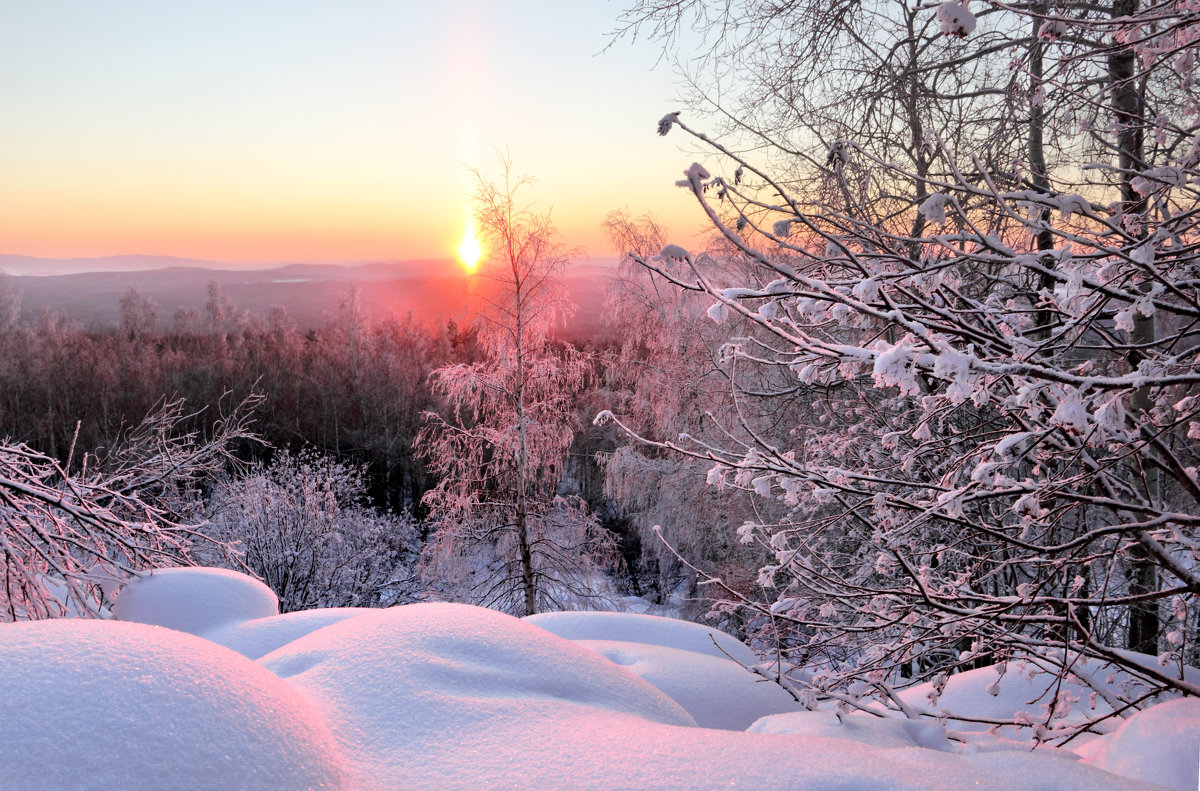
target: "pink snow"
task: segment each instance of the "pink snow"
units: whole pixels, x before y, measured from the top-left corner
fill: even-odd
[[[326,724],[324,715],[293,687],[258,664],[211,642],[171,629],[145,625],[77,619],[64,619],[0,625],[0,789],[41,789],[266,789],[345,788],[346,773],[339,749]]]
[[[1188,700],[1153,707],[1088,747],[1087,758],[988,736],[947,731],[934,719],[915,721],[802,710],[777,686],[740,666],[758,661],[746,645],[712,628],[653,616],[612,613],[557,613],[522,619],[467,605],[419,604],[380,610],[333,610],[281,615],[256,581],[230,572],[190,568],[145,576],[118,595],[118,612],[160,625],[76,619],[0,625],[0,681],[5,691],[0,719],[0,788],[66,788],[443,789],[845,789],[855,791],[980,788],[1073,791],[1162,788],[1140,782],[1193,783],[1200,705]],[[960,691],[952,678],[945,697],[995,680],[967,675]],[[1029,691],[1016,683],[1010,694],[1020,699]]]

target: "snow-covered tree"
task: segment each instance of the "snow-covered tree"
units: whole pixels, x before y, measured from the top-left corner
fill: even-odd
[[[721,438],[724,424],[745,401],[732,399],[727,368],[721,364],[721,350],[730,327],[714,323],[706,314],[712,300],[701,294],[677,289],[669,282],[626,256],[611,279],[606,318],[616,348],[606,361],[603,390],[595,396],[596,402],[625,416],[629,427],[641,435],[658,441],[685,433],[700,440]],[[722,576],[746,595],[754,595],[753,579],[763,556],[757,548],[739,545],[733,532],[737,525],[754,514],[753,496],[731,489],[719,491],[705,483],[709,464],[642,443],[619,442],[619,431],[606,452],[599,454],[606,496],[616,502],[637,539],[638,556],[631,559],[630,574],[636,574],[642,594],[653,598],[671,595],[689,600],[684,612],[702,617],[710,605],[687,564],[722,570]],[[652,217],[634,218],[615,211],[604,222],[616,250],[650,258],[666,245],[667,233]],[[772,422],[779,419],[780,403],[771,401]],[[722,263],[716,255],[705,259],[714,269]],[[736,630],[740,625],[726,622],[722,626]],[[740,330],[753,331],[743,321]]]
[[[188,564],[194,542],[201,539],[194,486],[224,473],[237,443],[254,438],[249,429],[249,413],[258,400],[257,396],[239,403],[218,421],[208,437],[181,428],[189,417],[180,401],[165,402],[110,449],[77,455],[74,448],[65,463],[20,443],[0,442],[0,619],[11,621],[100,612],[112,581],[130,573],[154,567]]]
[[[770,156],[744,152],[697,132],[676,113],[661,119],[660,133],[678,129],[716,152],[728,176],[694,164],[681,180],[734,253],[717,274],[677,245],[638,260],[677,287],[709,295],[713,321],[748,320],[758,334],[729,338],[724,355],[730,368],[770,368],[791,377],[780,398],[808,398],[810,413],[771,433],[737,414],[720,444],[682,438],[657,444],[709,463],[712,485],[743,488],[789,509],[785,517],[748,520],[737,534],[773,553],[758,582],[777,593],[759,612],[764,621],[789,624],[792,658],[818,670],[817,685],[827,691],[943,674],[975,663],[1030,658],[1083,678],[1080,656],[1117,663],[1155,689],[1200,694],[1180,669],[1195,654],[1200,568],[1198,337],[1200,267],[1196,260],[1200,105],[1193,80],[1200,18],[1189,6],[1121,0],[1110,7],[977,5],[949,3],[916,11],[918,45],[934,47],[943,39],[978,41],[970,63],[993,51],[1007,59],[1028,91],[1015,106],[1006,96],[972,107],[1020,113],[1023,149],[1014,161],[989,159],[936,111],[960,100],[929,89],[920,96],[918,162],[889,155],[866,130],[829,142],[826,156],[774,149]],[[808,31],[825,18],[814,4],[775,8]],[[1054,738],[1069,700],[1052,696],[1041,735]],[[673,29],[672,13],[708,4],[682,3],[646,14]],[[1148,665],[1113,648],[1124,644],[1159,657]],[[844,8],[844,20],[863,20],[873,5]],[[1113,708],[1131,711],[1144,701],[1117,699]],[[816,182],[840,189],[795,189]]]
[[[363,470],[307,449],[296,454],[281,450],[268,465],[257,465],[245,475],[227,480],[217,487],[210,500],[210,518],[205,533],[222,544],[232,546],[237,556],[235,567],[245,567],[263,580],[279,597],[281,613],[330,606],[386,606],[410,600],[416,594],[412,573],[416,552],[416,526],[411,517],[379,513],[365,503],[365,482]]]
[[[507,165],[502,186],[479,177],[475,218],[488,254],[472,281],[481,361],[443,367],[432,373],[432,388],[445,402],[447,415],[431,413],[416,443],[440,483],[423,498],[437,527],[425,552],[428,573],[454,596],[519,614],[559,609],[592,596],[600,568],[613,558],[613,542],[577,498],[557,497],[557,489],[576,426],[572,402],[592,370],[588,357],[550,338],[549,331],[571,310],[559,277],[569,258],[549,219],[515,202],[523,181],[512,179]]]

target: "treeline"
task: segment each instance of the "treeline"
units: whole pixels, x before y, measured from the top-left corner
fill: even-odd
[[[474,352],[473,330],[449,322],[435,327],[422,324],[412,316],[371,317],[362,309],[356,289],[349,290],[322,326],[301,332],[282,306],[260,313],[237,310],[214,284],[203,311],[183,311],[164,322],[154,301],[132,290],[122,297],[118,327],[84,328],[66,316],[46,314],[30,325],[0,321],[0,435],[66,461],[73,445],[81,452],[113,446],[163,399],[182,398],[195,413],[186,426],[207,433],[233,401],[255,392],[265,397],[255,413],[254,428],[266,444],[240,449],[246,460],[263,460],[276,449],[314,447],[344,460],[368,464],[370,495],[378,507],[398,512],[412,509],[430,484],[412,446],[423,412],[434,407],[426,383],[428,373],[441,364],[469,360]]]

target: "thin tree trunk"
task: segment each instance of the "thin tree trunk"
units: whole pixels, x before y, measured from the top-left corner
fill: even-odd
[[[1144,155],[1145,109],[1136,74],[1136,54],[1129,46],[1114,51],[1109,60],[1109,76],[1114,114],[1118,127],[1118,158],[1119,182],[1123,214],[1141,217],[1147,211],[1147,200],[1132,187],[1132,179],[1145,168]],[[1157,601],[1152,599],[1130,606],[1127,646],[1130,650],[1156,655],[1160,623]],[[1135,596],[1151,593],[1158,589],[1158,571],[1141,545],[1134,542],[1129,551],[1128,593]],[[1134,327],[1129,337],[1130,349],[1127,359],[1130,370],[1136,370],[1143,357],[1140,348],[1151,344],[1157,339],[1154,318],[1135,314]],[[1133,390],[1130,401],[1135,421],[1146,421],[1152,404],[1149,387]],[[1160,472],[1156,465],[1150,464],[1145,467],[1146,496],[1153,503],[1160,498]],[[1138,11],[1138,0],[1114,0],[1111,14],[1114,19],[1133,16]],[[1136,235],[1144,235],[1144,229],[1139,229]]]
[[[516,505],[516,524],[526,616],[536,614],[536,591],[533,573],[531,543],[529,539],[527,494],[528,466],[524,383],[525,378],[524,339],[525,326],[524,322],[521,274],[518,268],[516,251],[510,250],[509,259],[512,264],[516,297],[516,324],[515,331],[516,353],[516,382],[514,393],[519,436]]]

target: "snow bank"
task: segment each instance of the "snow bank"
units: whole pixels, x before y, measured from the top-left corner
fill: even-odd
[[[336,743],[316,711],[291,687],[258,665],[226,649],[187,634],[144,625],[85,620],[56,620],[0,625],[0,789],[145,789],[186,787],[190,789],[297,789],[342,787],[344,773]]]
[[[1100,751],[1088,762],[1097,767],[1123,776],[1152,782],[1183,791],[1193,791],[1200,787],[1200,699],[1184,698],[1162,703],[1140,712],[1123,722],[1118,730],[1100,740]]]
[[[746,646],[714,629],[664,618],[612,613],[565,613],[522,619],[466,605],[426,604],[379,610],[332,610],[276,615],[274,596],[241,574],[205,569],[176,569],[144,577],[119,596],[120,615],[202,633],[247,655],[180,631],[117,621],[47,621],[0,626],[0,788],[120,788],[389,789],[641,789],[659,791],[726,788],[877,791],[934,791],[970,788],[1072,791],[1151,788],[1087,764],[1174,783],[1194,782],[1195,740],[1198,703],[1140,714],[1081,763],[1064,750],[1010,751],[1015,745],[980,733],[948,739],[939,724],[796,711],[786,694],[730,661],[755,662]],[[996,673],[951,681],[947,695],[974,692],[1003,708],[1029,691],[1016,683],[1000,703],[986,692]],[[742,732],[694,726],[738,727],[753,715],[784,710]],[[1139,760],[1148,742],[1163,742],[1166,757]]]
[[[260,662],[317,703],[360,772],[360,782],[366,787],[489,787],[504,768],[496,759],[534,762],[540,758],[525,751],[527,721],[544,721],[581,727],[604,712],[642,723],[694,724],[687,712],[652,686],[593,653],[510,616],[481,608],[451,604],[420,604],[370,612],[320,629],[263,657]],[[460,748],[485,736],[500,742],[483,753]],[[446,754],[431,762],[425,755],[430,751]],[[559,751],[576,744],[559,744]]]
[[[201,636],[235,651],[251,659],[257,659],[284,645],[331,624],[371,611],[366,608],[329,608],[295,612],[244,621],[234,621],[203,632]]]
[[[932,720],[914,720],[858,714],[839,716],[833,711],[801,711],[767,716],[754,723],[748,730],[753,733],[774,734],[792,734],[847,739],[866,745],[888,748],[920,747],[947,752],[954,751],[943,726]]]
[[[284,678],[322,710],[356,772],[356,787],[368,789],[621,789],[656,791],[728,788],[822,790],[835,787],[860,791],[937,791],[964,788],[1087,791],[1146,787],[1055,756],[1033,754],[1014,762],[989,755],[960,756],[918,747],[884,750],[846,739],[804,735],[770,735],[689,727],[692,719],[675,703],[641,679],[583,647],[505,615],[464,605],[422,604],[363,614],[322,628],[263,657],[262,664]]]
[[[725,658],[651,644],[604,640],[577,640],[575,644],[588,648],[645,680],[680,704],[701,727],[742,731],[760,718],[772,714],[795,711],[800,708],[798,703],[778,685]]]
[[[1042,669],[1028,661],[1010,661],[1002,676],[999,666],[979,668],[950,676],[941,695],[934,701],[930,699],[933,689],[931,684],[922,684],[897,693],[900,698],[919,711],[948,714],[947,726],[958,731],[983,731],[992,728],[988,723],[959,720],[955,716],[984,720],[1011,720],[1018,714],[1035,726],[1047,721],[1051,702],[1058,693],[1061,720],[1076,722],[1113,712],[1114,708],[1103,696],[1078,680],[1085,675],[1117,704],[1142,698],[1148,688],[1131,675],[1108,664],[1081,659],[1074,665],[1074,671],[1060,683],[1056,674]],[[1008,739],[1031,741],[1034,737],[1034,727],[1003,726],[994,732]],[[1156,657],[1123,651],[1126,656],[1150,666],[1156,665]],[[1190,681],[1200,681],[1200,671],[1185,667],[1185,676]],[[1070,704],[1070,711],[1062,715],[1062,706]]]
[[[154,570],[130,581],[117,597],[113,607],[113,616],[119,620],[161,626],[198,635],[224,625],[278,614],[278,599],[272,590],[254,578],[234,571],[214,568],[183,567]]]
[[[605,612],[557,612],[529,616],[523,620],[562,637],[572,640],[605,640],[656,645],[734,660],[745,665],[756,665],[760,660],[747,645],[719,630],[691,622],[651,615]]]

